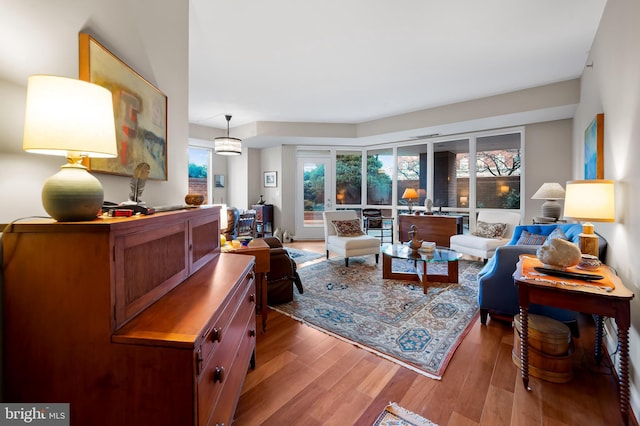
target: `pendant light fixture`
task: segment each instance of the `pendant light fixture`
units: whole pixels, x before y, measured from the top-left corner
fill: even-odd
[[[224,137],[218,137],[214,139],[214,150],[216,154],[221,155],[225,155],[229,156],[234,155],[240,155],[242,150],[241,147],[241,139],[235,138],[229,136],[229,123],[232,116],[230,115],[226,115],[227,125],[227,135]]]

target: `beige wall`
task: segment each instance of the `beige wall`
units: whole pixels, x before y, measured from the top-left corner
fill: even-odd
[[[573,120],[568,119],[528,125],[525,127],[524,176],[523,190],[521,195],[521,199],[524,205],[524,214],[523,223],[532,223],[533,217],[541,215],[541,208],[544,200],[532,200],[531,197],[540,187],[544,182],[558,182],[564,187],[567,180],[571,180],[572,172],[572,151],[571,147],[572,135],[572,126]]]
[[[595,223],[596,231],[605,236],[609,243],[607,263],[613,266],[624,283],[636,296],[632,303],[632,329],[630,333],[631,404],[637,419],[640,411],[640,270],[637,266],[637,256],[640,251],[640,170],[638,162],[640,155],[640,50],[637,45],[640,35],[640,3],[636,0],[608,0],[587,64],[592,65],[584,69],[581,87],[581,100],[575,115],[573,131],[573,178],[580,179],[584,176],[582,167],[584,159],[583,151],[584,131],[597,113],[604,113],[605,130],[604,135],[604,178],[616,180],[616,213],[617,219],[615,223]],[[615,325],[609,320],[607,324],[607,347],[617,361]]]
[[[116,55],[161,90],[168,96],[168,181],[148,181],[143,197],[151,205],[182,203],[188,187],[188,155],[186,147],[188,136],[188,2],[145,0],[118,0],[87,2],[83,0],[29,1],[3,4],[0,22],[4,34],[12,34],[11,41],[0,46],[4,66],[0,70],[0,176],[0,223],[6,223],[21,217],[45,214],[40,198],[42,185],[45,179],[57,172],[64,160],[58,157],[24,153],[22,149],[22,137],[27,77],[32,74],[51,74],[78,78],[78,32],[87,32],[91,34]],[[96,173],[105,190],[105,200],[126,201],[129,191],[129,178]]]

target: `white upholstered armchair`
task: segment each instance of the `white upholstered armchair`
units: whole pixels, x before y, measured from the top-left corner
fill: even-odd
[[[365,234],[362,229],[362,223],[356,212],[352,210],[341,210],[337,211],[323,211],[326,257],[329,258],[329,252],[335,253],[345,258],[345,266],[349,266],[349,257],[368,255],[373,254],[377,264],[379,260],[380,246],[380,241],[378,238]],[[340,236],[337,230],[341,230]]]

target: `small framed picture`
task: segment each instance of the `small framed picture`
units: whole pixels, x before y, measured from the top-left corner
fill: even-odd
[[[214,186],[217,188],[224,188],[225,186],[225,176],[223,175],[214,175]]]
[[[275,171],[267,171],[269,172],[264,172],[264,187],[277,187],[277,172]]]

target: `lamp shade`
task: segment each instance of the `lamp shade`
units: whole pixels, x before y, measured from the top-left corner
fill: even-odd
[[[44,209],[57,221],[82,221],[95,219],[101,210],[104,194],[100,181],[89,173],[81,163],[81,158],[90,157],[108,158],[117,156],[117,152],[112,95],[108,90],[95,84],[79,80],[57,76],[35,75],[28,78],[23,147],[26,152],[53,155],[66,156],[68,163],[62,166],[60,171],[46,180],[42,190],[42,201]]]
[[[406,188],[403,193],[402,198],[407,199],[416,199],[418,198],[418,194],[416,190],[413,188]]]
[[[92,83],[70,78],[45,75],[36,75],[28,77],[28,82],[23,147],[25,151],[34,153],[64,156],[74,153],[74,157],[85,156],[99,158],[108,158],[117,156],[113,103],[111,92],[105,88]]]
[[[531,198],[533,199],[556,200],[565,199],[565,189],[558,183],[544,183],[534,194]]]
[[[614,189],[614,180],[605,180],[595,179],[593,180],[584,180],[568,181],[566,185],[566,190],[564,212],[564,217],[570,219],[585,221],[604,222],[613,222],[615,218]]]
[[[214,139],[214,152],[219,155],[224,155],[228,156],[235,155],[240,155],[242,151],[241,143],[241,139],[235,138],[229,136],[229,124],[232,117],[231,115],[225,115],[227,123],[227,135],[223,137],[218,137]]]

